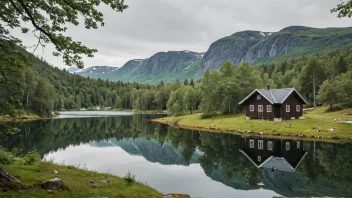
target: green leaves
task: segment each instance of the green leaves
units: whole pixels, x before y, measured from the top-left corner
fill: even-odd
[[[78,26],[80,23],[79,17],[82,17],[86,29],[96,29],[100,26],[104,26],[103,13],[98,11],[98,6],[102,3],[110,6],[115,12],[121,12],[129,7],[123,1],[117,0],[84,0],[80,1],[70,0],[38,0],[34,1],[24,0],[10,0],[0,2],[1,11],[0,18],[3,23],[11,29],[20,28],[23,33],[28,33],[30,29],[23,27],[24,22],[29,22],[34,28],[34,33],[39,31],[41,33],[38,38],[42,46],[48,43],[53,43],[56,50],[53,54],[55,56],[62,56],[65,64],[70,66],[74,65],[81,68],[84,66],[81,55],[85,55],[89,57],[93,57],[93,54],[98,50],[87,47],[80,42],[73,41],[72,38],[63,34],[68,28],[68,24],[72,24]],[[20,39],[9,37],[5,40],[15,43],[20,43]],[[9,35],[8,30],[1,26],[4,30],[0,34],[2,40],[5,35]]]
[[[352,1],[350,0],[346,2],[343,2],[337,5],[337,7],[330,10],[332,14],[333,13],[338,13],[337,17],[340,18],[346,17],[351,18],[352,14]]]

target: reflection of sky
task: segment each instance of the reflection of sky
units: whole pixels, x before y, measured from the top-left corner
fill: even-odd
[[[99,117],[118,116],[128,116],[133,115],[133,112],[112,111],[111,111],[64,111],[62,112],[58,112],[61,114],[56,118],[78,118],[95,117]]]
[[[55,163],[60,163],[64,162],[67,165],[76,165],[80,164],[80,168],[84,166],[90,170],[95,170],[101,172],[110,172],[124,177],[129,171],[136,176],[136,179],[151,186],[164,193],[184,193],[189,194],[193,197],[206,198],[255,197],[269,197],[278,196],[275,192],[263,189],[246,191],[242,190],[237,190],[233,188],[229,187],[206,176],[200,164],[191,164],[190,166],[174,165],[164,165],[147,161],[144,157],[140,156],[130,155],[126,151],[119,147],[92,147],[87,144],[74,147],[72,145],[64,150],[47,154],[44,158],[48,160],[53,158]]]

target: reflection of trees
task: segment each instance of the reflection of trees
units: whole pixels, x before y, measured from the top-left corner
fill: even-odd
[[[228,134],[211,133],[179,129],[159,124],[146,122],[151,119],[150,115],[135,115],[129,116],[98,118],[66,119],[43,120],[16,124],[22,132],[11,136],[6,140],[0,139],[0,145],[9,148],[18,147],[27,152],[35,149],[42,154],[72,145],[110,139],[121,140],[125,138],[132,138],[131,142],[123,142],[126,149],[133,150],[132,139],[139,137],[144,137],[145,142],[139,142],[139,151],[150,160],[166,164],[171,163],[188,165],[198,161],[206,174],[216,180],[238,189],[249,189],[258,188],[257,184],[261,182],[265,183],[265,188],[269,188],[283,195],[290,196],[346,196],[352,194],[352,171],[352,144],[342,144],[316,143],[316,153],[313,152],[313,143],[305,142],[308,152],[295,173],[289,173],[258,169],[243,155],[239,152],[242,142],[242,137]],[[160,146],[151,145],[151,141],[145,139],[157,139],[152,143],[162,145]],[[166,144],[168,148],[160,150]],[[193,155],[199,151],[201,155]]]
[[[352,188],[352,183],[351,185],[352,177],[352,144],[345,144],[341,145],[331,144],[322,144],[317,152],[317,157],[319,160],[320,164],[325,172],[322,176],[323,177],[331,181],[336,181],[338,184],[338,186],[345,189]]]
[[[65,148],[70,145],[77,145],[94,141],[106,140],[112,138],[119,140],[125,138],[143,136],[148,137],[148,131],[151,132],[151,137],[154,130],[153,125],[147,124],[147,120],[152,117],[149,115],[134,115],[130,117],[126,116],[97,118],[86,118],[64,119],[43,120],[21,123],[14,123],[16,127],[20,128],[21,132],[17,134],[10,136],[7,141],[0,139],[0,145],[11,149],[15,147],[23,149],[23,152],[27,152],[33,150],[37,150],[39,153],[44,154],[50,151],[55,151],[61,148]]]

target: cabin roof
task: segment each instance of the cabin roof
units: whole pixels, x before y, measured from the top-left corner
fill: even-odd
[[[256,93],[258,93],[264,97],[266,99],[272,104],[281,104],[295,91],[305,105],[306,104],[307,104],[306,100],[299,94],[295,88],[284,88],[282,89],[256,89],[240,102],[239,103],[239,104],[243,104],[246,101],[253,95]]]
[[[246,156],[257,168],[262,168],[260,167],[268,168],[272,168],[283,171],[290,172],[294,172],[303,159],[307,153],[306,151],[300,160],[296,165],[292,165],[283,157],[272,156],[268,157],[265,161],[258,165],[252,160],[250,156],[248,156],[246,152],[240,149],[240,152]]]

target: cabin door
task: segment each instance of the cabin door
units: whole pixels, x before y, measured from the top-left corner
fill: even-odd
[[[263,118],[263,105],[258,105],[258,118]]]
[[[296,108],[295,110],[295,105],[290,105],[290,117],[292,118],[293,117],[297,117],[295,116]]]

